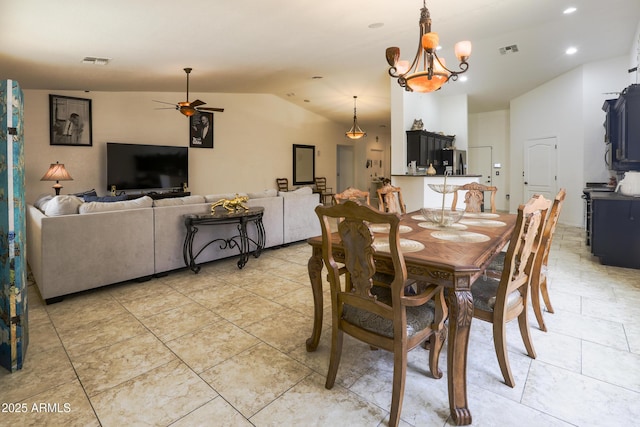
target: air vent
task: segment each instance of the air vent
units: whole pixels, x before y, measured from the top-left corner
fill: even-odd
[[[515,45],[511,45],[499,48],[499,51],[501,55],[511,54],[516,53],[519,51],[518,46],[514,44]]]
[[[111,59],[111,58],[91,57],[86,57],[81,61],[85,64],[102,65],[107,65]]]

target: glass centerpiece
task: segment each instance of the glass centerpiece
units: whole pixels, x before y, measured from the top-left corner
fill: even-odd
[[[446,170],[444,174],[444,180],[443,184],[427,184],[434,191],[442,194],[442,208],[422,208],[421,212],[425,219],[442,227],[449,227],[460,220],[464,214],[464,210],[451,210],[445,209],[445,200],[446,194],[452,193],[458,190],[459,186],[457,185],[447,185],[447,176],[451,175],[451,171]]]

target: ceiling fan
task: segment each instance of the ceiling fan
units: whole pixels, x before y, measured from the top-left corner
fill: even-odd
[[[224,112],[224,108],[218,108],[200,107],[206,103],[198,99],[189,103],[189,75],[193,68],[184,68],[184,70],[187,75],[186,101],[175,104],[162,101],[154,101],[157,102],[167,104],[174,105],[176,110],[180,111],[183,115],[188,116],[193,116],[196,112],[203,111],[207,111]]]

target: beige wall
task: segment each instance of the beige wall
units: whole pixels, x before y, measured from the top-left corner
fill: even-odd
[[[106,194],[106,142],[119,142],[164,145],[188,146],[189,130],[188,119],[173,109],[156,109],[163,106],[152,100],[175,102],[183,100],[183,93],[55,91],[25,90],[25,138],[26,200],[31,203],[41,194],[52,194],[52,183],[39,181],[50,163],[64,163],[74,180],[63,183],[62,195],[94,188],[101,194]],[[275,177],[288,177],[292,183],[292,144],[315,145],[322,155],[316,158],[316,176],[327,176],[330,186],[336,183],[336,143],[345,144],[343,124],[337,124],[272,95],[249,94],[193,93],[189,98],[205,100],[208,106],[225,108],[225,112],[214,114],[214,149],[189,148],[189,190],[194,194],[207,194],[238,191],[255,192],[275,187]],[[93,147],[53,146],[49,145],[49,94],[92,99],[93,131]]]
[[[492,168],[492,185],[497,187],[498,191],[496,195],[496,208],[499,210],[509,211],[509,202],[506,196],[510,194],[509,183],[510,162],[509,157],[509,110],[499,110],[491,112],[472,114],[469,115],[469,147],[492,147],[492,162],[494,166],[497,163],[501,164],[501,168]],[[474,156],[474,151],[468,149],[468,156]],[[474,174],[479,171],[469,170],[469,173]],[[499,175],[495,174],[499,171]]]

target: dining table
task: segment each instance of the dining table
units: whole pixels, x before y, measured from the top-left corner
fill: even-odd
[[[467,399],[466,377],[468,342],[474,307],[471,288],[475,280],[482,275],[493,259],[507,245],[514,229],[517,215],[506,213],[465,213],[459,221],[446,227],[426,220],[419,210],[402,215],[400,226],[400,245],[405,261],[408,278],[444,286],[449,313],[447,357],[448,373],[447,377],[450,412],[453,422],[457,425],[470,425],[472,418]],[[312,248],[312,254],[308,262],[308,270],[314,301],[314,317],[312,336],[306,340],[307,352],[316,351],[322,331],[323,307],[323,282],[322,235],[306,240]],[[393,268],[388,250],[388,230],[380,225],[370,224],[370,229],[374,235],[375,261],[376,272],[393,273]],[[344,262],[344,251],[337,233],[333,233],[333,256],[337,262]]]

